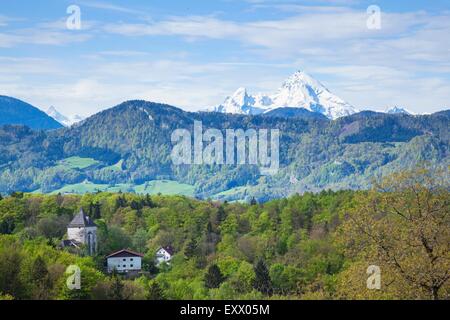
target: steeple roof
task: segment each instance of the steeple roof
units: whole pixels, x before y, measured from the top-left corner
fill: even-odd
[[[71,222],[70,222],[68,226],[69,228],[74,227],[96,227],[96,224],[84,213],[83,209],[80,209],[79,213],[75,215]]]

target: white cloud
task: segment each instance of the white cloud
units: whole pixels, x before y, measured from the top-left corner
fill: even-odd
[[[238,87],[247,86],[253,91],[274,91],[287,76],[298,68],[304,69],[326,85],[332,91],[359,108],[372,107],[379,110],[394,105],[401,105],[417,112],[433,112],[447,105],[450,98],[450,63],[448,58],[450,51],[450,12],[434,15],[424,12],[382,13],[382,30],[368,30],[366,26],[367,12],[347,8],[344,1],[321,1],[328,6],[301,6],[291,3],[280,4],[275,2],[259,1],[259,6],[278,6],[278,10],[290,10],[291,16],[284,18],[245,22],[222,19],[215,15],[197,16],[174,16],[149,23],[87,23],[87,32],[67,32],[60,21],[39,24],[36,28],[0,34],[0,47],[10,47],[20,44],[38,44],[53,45],[84,41],[96,37],[170,37],[190,41],[189,47],[195,48],[198,41],[211,41],[236,50],[224,58],[226,52],[213,63],[214,53],[210,53],[208,61],[194,61],[188,52],[170,53],[164,58],[156,57],[141,46],[83,52],[82,56],[91,58],[72,71],[61,61],[0,59],[0,87],[9,94],[18,96],[43,107],[54,105],[70,114],[88,114],[130,99],[138,98],[167,103],[193,110],[217,104]],[[135,14],[132,10],[97,1],[90,7]],[[48,81],[27,80],[26,69],[32,75]],[[8,83],[6,79],[13,76],[21,80]]]
[[[340,94],[358,107],[372,106],[380,108],[393,104],[405,105],[415,111],[441,109],[450,99],[449,59],[450,45],[450,13],[444,12],[438,16],[424,12],[382,13],[382,30],[369,30],[366,26],[367,12],[341,7],[314,7],[296,6],[296,15],[282,19],[251,22],[238,22],[207,16],[172,17],[161,21],[148,24],[120,24],[104,26],[107,32],[128,36],[178,36],[190,41],[206,40],[235,41],[246,51],[259,56],[259,60],[296,60],[301,63],[293,64],[312,72],[329,79],[330,89]],[[274,77],[269,83],[276,82]],[[258,1],[265,5],[266,1]],[[243,84],[238,82],[235,87]],[[293,8],[291,4],[284,4]]]
[[[91,1],[79,1],[78,4],[83,7],[88,7],[98,9],[113,11],[121,13],[125,13],[137,15],[142,15],[142,11],[131,9],[127,7],[117,5],[106,2],[99,1],[95,1],[89,0]]]

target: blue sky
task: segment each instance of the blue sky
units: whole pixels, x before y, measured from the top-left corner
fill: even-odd
[[[129,99],[141,99],[168,103],[191,111],[219,104],[239,87],[244,86],[251,92],[274,92],[289,75],[300,69],[305,71],[323,83],[333,92],[359,109],[382,110],[396,105],[405,107],[415,112],[430,113],[450,107],[450,1],[376,1],[340,0],[306,1],[224,0],[159,1],[143,0],[70,1],[52,0],[31,1],[15,0],[1,3],[0,8],[0,94],[18,97],[45,110],[52,105],[65,114],[86,116]],[[67,8],[72,4],[81,8],[81,30],[67,30]],[[368,5],[377,5],[381,10],[381,29],[367,29]]]

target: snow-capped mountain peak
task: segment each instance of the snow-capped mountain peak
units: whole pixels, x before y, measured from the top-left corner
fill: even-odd
[[[313,78],[305,72],[300,70],[299,70],[292,75],[286,79],[282,86],[284,88],[294,88],[299,86],[300,85],[308,85],[312,87],[324,87],[320,82]]]
[[[57,110],[54,106],[50,106],[46,112],[48,115],[60,123],[65,126],[69,126],[70,124],[70,120],[65,116],[58,111]]]
[[[262,113],[263,110],[259,110],[259,108],[255,107],[255,98],[249,95],[245,87],[240,87],[234,94],[230,96],[225,99],[224,103],[215,108],[214,111],[225,113],[242,114],[257,114]]]
[[[333,94],[324,86],[318,81],[303,71],[298,71],[286,79],[282,85],[275,94],[269,95],[265,94],[249,95],[245,89],[241,88],[236,91],[234,95],[225,99],[224,103],[215,108],[214,111],[227,113],[256,114],[264,113],[279,108],[291,107],[296,108],[304,108],[313,112],[318,112],[332,119],[352,114],[357,112],[352,106]]]
[[[402,114],[413,115],[414,113],[410,111],[405,108],[396,106],[389,108],[385,111],[385,113],[394,114]]]
[[[239,87],[241,88],[237,89],[235,93],[230,97],[229,96],[230,102],[237,104],[244,105],[248,103],[249,95],[248,97],[247,89],[244,87]]]
[[[67,127],[68,127],[75,123],[82,121],[83,119],[85,119],[78,115],[76,115],[70,118],[60,113],[54,106],[50,106],[45,113],[63,125]]]

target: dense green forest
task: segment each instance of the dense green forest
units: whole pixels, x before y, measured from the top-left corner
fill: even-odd
[[[180,196],[142,195],[123,193],[96,193],[81,195],[50,195],[13,193],[0,199],[0,298],[5,299],[448,299],[450,292],[450,207],[448,171],[430,173],[425,170],[397,173],[377,183],[369,191],[326,191],[293,196],[260,204],[253,200],[249,204],[206,201]],[[76,254],[57,247],[65,236],[67,224],[80,208],[90,215],[98,226],[99,248],[97,255]],[[105,256],[123,247],[144,253],[143,275],[132,279],[105,273]],[[81,268],[81,290],[69,290],[66,285],[66,268],[73,263]],[[157,267],[154,261],[156,249],[167,244],[176,249],[171,263]],[[367,268],[372,265],[380,266],[381,290],[367,289]]]
[[[250,116],[215,113],[190,113],[171,106],[142,101],[129,101],[101,112],[72,127],[49,131],[35,131],[23,126],[0,126],[0,193],[8,193],[16,191],[47,193],[56,192],[83,192],[87,189],[129,192],[136,191],[136,187],[158,180],[170,180],[183,184],[182,188],[191,187],[193,196],[203,199],[228,200],[250,200],[253,196],[260,202],[285,197],[297,193],[318,192],[324,189],[341,190],[369,189],[372,179],[401,170],[410,169],[424,162],[435,167],[444,166],[449,160],[449,125],[450,113],[445,111],[429,115],[413,116],[402,114],[387,114],[371,112],[363,112],[331,121],[327,119],[302,117],[286,118],[274,116]],[[201,121],[204,129],[215,128],[224,132],[228,129],[278,129],[280,133],[280,170],[274,176],[263,176],[258,165],[174,165],[170,156],[172,148],[171,135],[173,131],[180,128],[192,131],[194,121]],[[73,158],[83,159],[84,163],[73,164]]]

